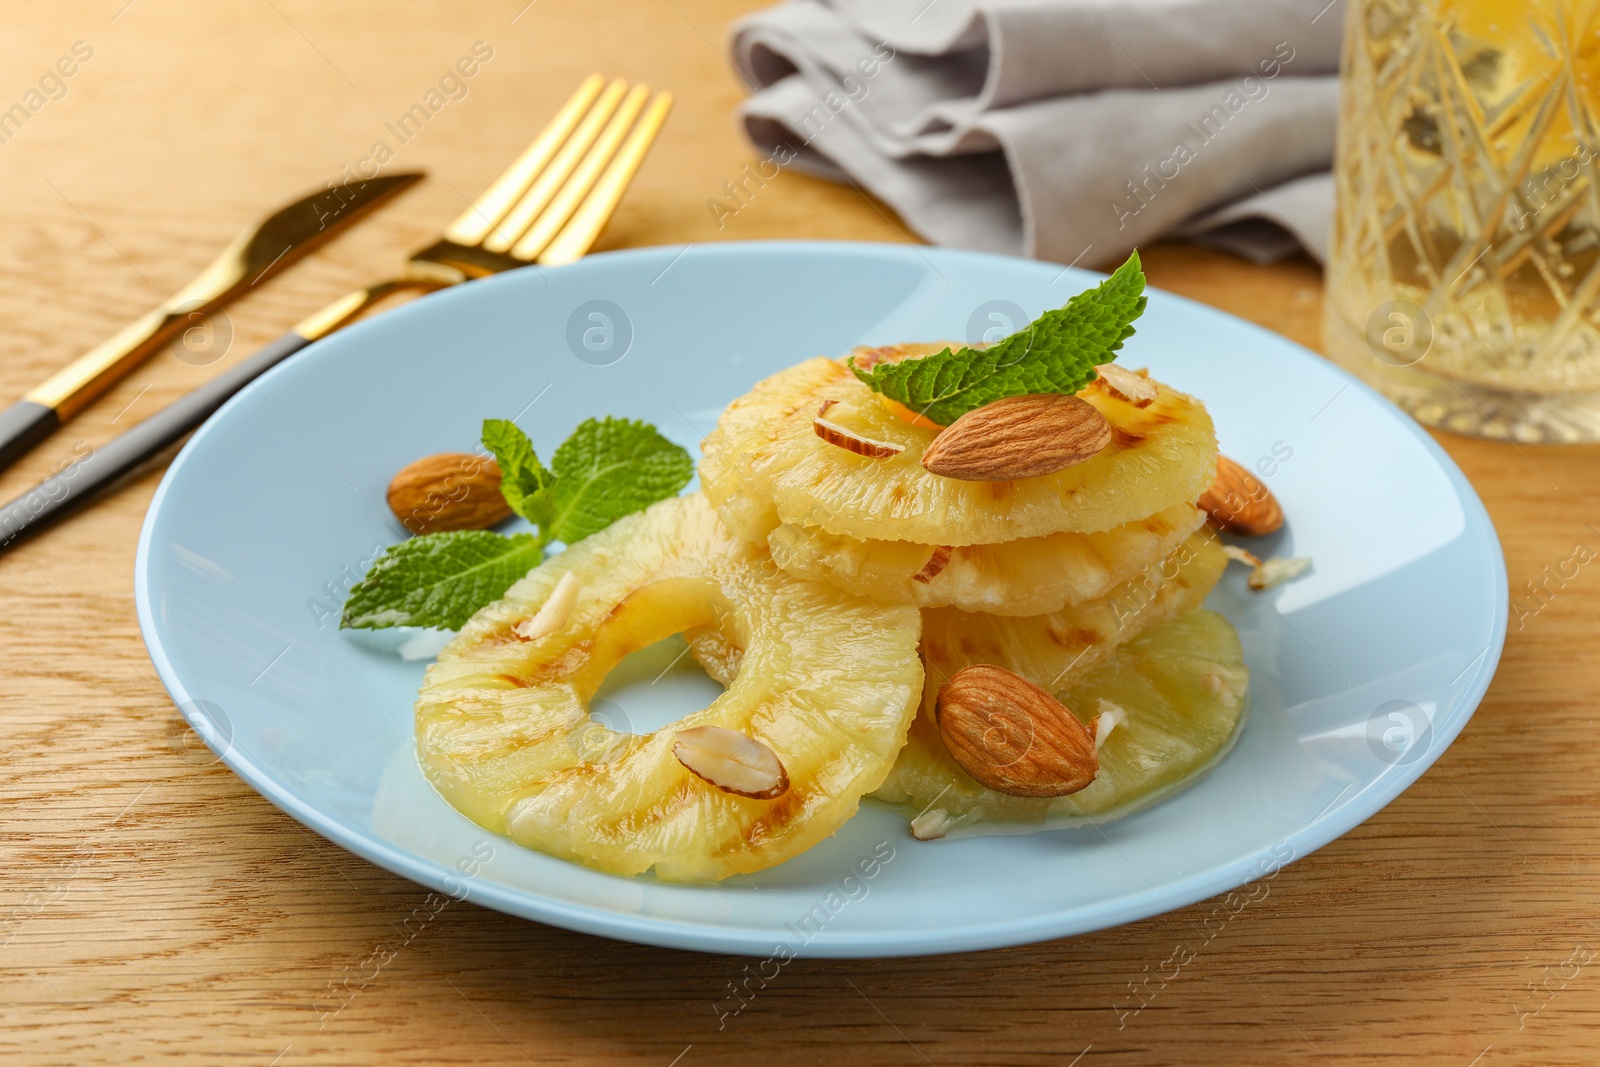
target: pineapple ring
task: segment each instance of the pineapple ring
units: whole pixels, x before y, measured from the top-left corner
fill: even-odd
[[[880,608],[829,585],[799,581],[777,569],[763,550],[729,534],[699,494],[663,501],[580,542],[533,570],[500,600],[476,613],[428,671],[416,704],[417,753],[425,774],[449,803],[482,826],[531,848],[614,873],[632,875],[652,870],[663,880],[704,883],[773,866],[830,836],[857,810],[861,796],[881,785],[905,739],[921,689],[917,612],[909,606]],[[590,720],[586,703],[625,654],[684,631],[722,635],[743,651],[726,691],[710,706],[650,735],[618,734]],[[791,787],[775,800],[757,800],[726,793],[691,773],[670,751],[676,729],[709,725],[738,730],[767,744],[783,762]],[[583,583],[565,624],[535,641],[520,638],[514,628],[537,613],[566,573]]]
[[[916,578],[935,556],[936,546],[899,541],[862,540],[829,534],[817,528],[781,524],[767,538],[775,563],[798,578],[827,581],[877,602],[914,603],[923,608],[943,607],[1008,616],[1040,615],[1101,597],[1173,552],[1203,523],[1204,514],[1186,502],[1108,531],[1089,534],[1062,533],[984,545],[961,546],[947,551],[947,562],[929,579]]]
[[[1134,812],[1190,783],[1221,760],[1237,741],[1248,715],[1248,672],[1236,632],[1224,616],[1192,609],[1151,628],[1119,647],[1107,660],[1057,695],[1084,720],[1115,706],[1127,715],[1104,741],[1097,778],[1080,792],[1052,799],[1032,799],[1007,795],[982,786],[954,762],[944,745],[930,707],[919,716],[892,774],[872,798],[894,805],[913,821],[913,832],[924,838],[986,834],[1016,834],[1106,822]]]
[[[923,699],[924,710],[931,714],[938,689],[963,667],[983,663],[1004,667],[1058,694],[1075,684],[1128,640],[1178,614],[1198,608],[1220,579],[1229,561],[1213,533],[1203,529],[1191,535],[1176,552],[1097,599],[1038,616],[1016,617],[969,613],[949,608],[927,609],[922,612],[922,656],[929,676]]]
[[[815,358],[767,378],[730,405],[703,444],[701,487],[732,530],[760,543],[781,523],[820,528],[829,534],[937,545],[987,544],[1068,532],[1106,531],[1180,503],[1193,503],[1209,486],[1215,474],[1216,444],[1211,419],[1198,401],[1160,384],[1157,399],[1142,409],[1093,384],[1081,394],[1113,425],[1112,445],[1091,460],[1050,475],[1009,482],[970,482],[936,476],[921,467],[921,458],[937,431],[907,422],[850,372],[844,360]],[[818,438],[812,424],[826,399],[828,420],[864,438],[900,446],[904,450],[884,458],[865,458]]]

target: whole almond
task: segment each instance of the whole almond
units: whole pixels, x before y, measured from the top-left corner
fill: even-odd
[[[387,491],[388,507],[412,534],[487,529],[512,515],[500,491],[501,471],[492,459],[468,453],[444,453],[419,459],[402,469],[391,482]]]
[[[936,475],[967,481],[1009,481],[1051,474],[1094,458],[1111,443],[1111,426],[1094,406],[1079,397],[1059,394],[1036,394],[1003,398],[962,415],[935,438],[922,457],[922,466]]]
[[[1094,729],[1087,727],[1046,690],[1014,673],[994,665],[982,664],[961,669],[941,690],[936,701],[936,720],[946,747],[957,763],[981,784],[1002,793],[1019,797],[1050,798],[1076,793],[1094,781],[1099,768]]]
[[[1199,497],[1198,506],[1207,512],[1214,524],[1226,531],[1247,536],[1261,536],[1276,532],[1284,524],[1284,515],[1277,501],[1262,483],[1235,461],[1219,454],[1217,462],[1217,473],[1212,485]]]
[[[717,726],[701,726],[677,731],[671,750],[676,759],[692,773],[724,792],[753,799],[773,799],[787,792],[790,783],[782,762],[769,746],[741,732]]]

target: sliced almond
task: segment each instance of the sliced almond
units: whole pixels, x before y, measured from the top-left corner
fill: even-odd
[[[817,417],[823,417],[831,408],[839,403],[838,399],[828,398],[824,398],[819,405],[817,413]]]
[[[1111,426],[1094,406],[1078,397],[1059,394],[1033,394],[1007,397],[964,414],[939,434],[923,454],[922,466],[936,475],[967,481],[1009,481],[1052,474],[1095,457],[1111,443]]]
[[[532,617],[521,621],[513,627],[513,632],[527,640],[537,640],[565,627],[583,585],[573,572],[569,572],[563,575],[539,611]]]
[[[1158,398],[1158,389],[1156,384],[1146,377],[1113,363],[1096,366],[1097,378],[1112,395],[1139,408],[1146,407]]]
[[[703,726],[677,731],[671,749],[676,759],[692,773],[724,792],[753,799],[774,799],[788,791],[790,783],[782,762],[769,746],[739,731],[715,726]]]
[[[1101,698],[1098,702],[1098,713],[1089,724],[1094,736],[1094,746],[1096,753],[1100,751],[1111,734],[1117,727],[1126,723],[1129,715],[1124,708],[1110,701]]]
[[[928,841],[944,837],[955,821],[944,808],[934,808],[920,814],[911,821],[910,828],[913,836],[919,840]]]
[[[1277,501],[1262,483],[1236,462],[1219,454],[1217,474],[1212,484],[1200,498],[1197,505],[1207,512],[1212,522],[1223,530],[1246,536],[1262,536],[1276,532],[1284,524],[1284,515]]]
[[[904,445],[867,438],[820,416],[813,421],[814,431],[818,437],[829,443],[866,458],[885,458],[904,452]]]
[[[1311,567],[1312,560],[1308,557],[1273,557],[1259,562],[1255,569],[1246,581],[1253,590],[1266,591],[1282,583],[1298,577]]]
[[[1223,554],[1231,561],[1238,562],[1257,569],[1261,564],[1261,559],[1254,554],[1240,546],[1229,544],[1222,544]]]
[[[1009,795],[1038,798],[1065,796],[1087,787],[1095,778],[1099,768],[1093,733],[1045,689],[1008,670],[986,663],[961,669],[938,693],[935,718],[947,749],[958,764],[982,785]]]
[[[924,584],[928,583],[945,569],[952,556],[953,548],[949,546],[938,546],[934,550],[930,558],[918,572],[913,575],[913,580]]]

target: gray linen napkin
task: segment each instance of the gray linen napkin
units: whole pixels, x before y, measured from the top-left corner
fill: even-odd
[[[1322,258],[1332,203],[1331,160],[1338,103],[1337,70],[1343,3],[1323,0],[790,0],[737,22],[732,31],[735,63],[754,91],[741,107],[742,123],[764,157],[756,170],[769,179],[787,165],[858,185],[893,206],[913,229],[933,242],[1065,262],[1106,263],[1165,233],[1194,236],[1261,260],[1302,247]],[[737,211],[761,177],[749,175],[710,206],[720,219]]]

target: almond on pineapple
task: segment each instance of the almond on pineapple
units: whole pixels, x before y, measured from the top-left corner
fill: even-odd
[[[673,756],[693,774],[724,792],[752,799],[775,799],[789,790],[789,779],[782,762],[769,746],[739,731],[715,726],[701,726],[677,731],[672,748]]]
[[[919,571],[912,576],[912,580],[925,584],[929,583],[942,572],[950,562],[953,552],[953,546],[936,546],[929,559]]]
[[[904,445],[868,438],[819,415],[812,421],[815,435],[826,442],[866,458],[886,458],[904,452]]]
[[[1085,788],[1095,780],[1099,767],[1095,734],[1045,689],[1006,669],[989,664],[979,664],[959,670],[938,693],[935,718],[949,755],[972,777],[989,788],[1012,796],[1042,798],[1065,796]]]
[[[511,517],[512,511],[500,492],[501,471],[493,459],[469,453],[443,453],[416,460],[397,473],[387,489],[387,504],[410,533],[421,534],[447,531],[487,529]]]
[[[1096,368],[1098,382],[1113,395],[1140,408],[1146,407],[1157,399],[1159,394],[1156,384],[1146,376],[1113,363],[1105,363]]]
[[[531,617],[521,621],[512,628],[514,633],[525,640],[538,640],[563,628],[569,619],[583,584],[574,573],[568,572],[562,576],[538,612]]]
[[[1032,394],[1002,398],[960,416],[936,437],[923,454],[922,466],[935,475],[966,481],[1012,481],[1055,473],[1093,458],[1110,444],[1112,433],[1110,425],[1095,407],[1079,397],[1060,394]]]

